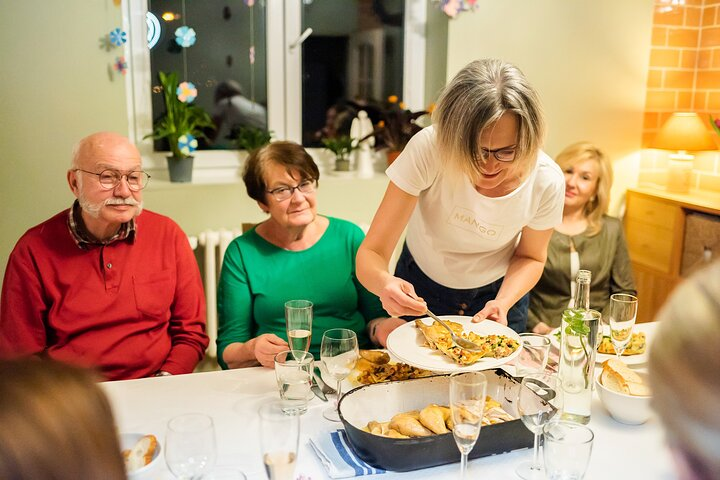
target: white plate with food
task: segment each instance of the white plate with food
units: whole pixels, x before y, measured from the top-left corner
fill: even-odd
[[[633,327],[633,336],[632,343],[628,348],[621,358],[624,363],[628,365],[640,365],[645,364],[648,360],[648,354],[651,338],[654,331],[654,325],[647,323],[636,323]],[[613,358],[617,358],[613,350],[609,353],[601,353],[599,350],[596,355],[596,363],[602,363],[607,360]],[[558,349],[560,348],[559,333],[560,328],[558,327],[549,334],[550,339],[553,346]],[[604,337],[605,347],[612,348],[612,344],[608,336]],[[640,348],[642,344],[642,337],[637,337],[640,333],[644,334],[644,349]],[[636,351],[642,351],[642,353],[633,353]]]
[[[426,338],[421,329],[416,326],[416,321],[410,321],[394,330],[387,338],[387,348],[391,354],[403,362],[416,367],[436,372],[449,373],[460,371],[475,371],[495,368],[516,358],[521,348],[519,334],[508,327],[491,320],[487,320],[477,323],[472,323],[472,317],[466,316],[444,315],[441,319],[459,324],[463,332],[475,334],[482,337],[495,336],[501,336],[515,345],[514,350],[507,355],[499,358],[491,357],[483,357],[468,365],[460,365],[449,356],[428,346]],[[433,320],[429,318],[423,318],[418,320],[426,326],[432,326]],[[440,332],[446,332],[442,327],[438,327]],[[477,341],[476,337],[472,337],[471,341]]]

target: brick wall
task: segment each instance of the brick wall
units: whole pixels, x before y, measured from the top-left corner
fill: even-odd
[[[669,116],[676,111],[696,111],[705,121],[710,113],[715,117],[720,116],[720,0],[655,0],[653,25],[642,143],[643,149],[649,149],[658,130]],[[694,162],[692,184],[695,189],[720,191],[720,155],[716,152],[699,153]],[[668,152],[657,150],[644,150],[641,159],[639,184],[663,186],[667,183]]]

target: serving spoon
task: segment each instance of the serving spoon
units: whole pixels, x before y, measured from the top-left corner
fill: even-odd
[[[429,310],[426,310],[426,314],[434,320],[443,326],[451,334],[451,338],[453,342],[456,346],[465,350],[473,352],[478,352],[483,350],[476,344],[455,334],[453,330],[441,319]]]

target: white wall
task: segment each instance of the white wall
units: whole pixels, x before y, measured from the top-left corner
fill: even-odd
[[[474,13],[463,13],[449,24],[447,70],[448,79],[471,60],[487,57],[501,58],[518,66],[540,93],[546,112],[549,130],[545,150],[553,157],[569,144],[582,140],[591,141],[607,152],[614,161],[616,179],[611,212],[615,211],[622,192],[630,185],[636,184],[639,158],[652,25],[653,0],[479,0],[479,9]]]

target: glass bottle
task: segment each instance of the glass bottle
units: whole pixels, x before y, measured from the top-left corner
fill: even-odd
[[[579,270],[576,279],[576,288],[573,303],[573,308],[585,310],[590,310],[590,290],[591,272],[588,270]]]

